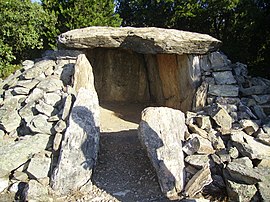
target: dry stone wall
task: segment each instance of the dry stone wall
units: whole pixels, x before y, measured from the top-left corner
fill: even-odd
[[[148,82],[141,85],[150,90],[148,96],[160,101],[160,105],[165,105],[186,111],[184,121],[182,112],[176,110],[170,113],[158,107],[152,109],[158,114],[162,111],[162,116],[159,120],[156,115],[147,116],[147,110],[143,112],[139,132],[140,139],[157,171],[161,189],[170,198],[218,198],[227,197],[232,201],[269,201],[270,167],[270,81],[264,78],[250,77],[244,64],[238,63],[232,64],[226,56],[216,50],[218,41],[202,35],[204,47],[195,52],[195,42],[191,40],[190,50],[181,45],[169,49],[171,42],[158,46],[159,42],[152,40],[144,29],[138,36],[132,32],[128,32],[128,40],[124,29],[125,36],[116,41],[117,37],[105,34],[109,42],[122,50],[137,47],[130,42],[152,41],[150,49],[145,49],[145,43],[133,50],[140,50],[140,56],[146,65],[145,71],[149,75]],[[94,64],[90,54],[93,50],[84,50],[91,63],[77,50],[48,51],[42,59],[23,61],[23,68],[0,83],[0,197],[5,197],[12,192],[20,200],[31,199],[47,201],[54,200],[57,194],[65,195],[81,189],[91,187],[91,175],[97,156],[99,134],[98,101],[94,87],[94,82],[90,63]],[[65,45],[76,43],[72,37],[63,35],[66,41]],[[68,162],[75,162],[78,156],[81,162],[74,170]],[[181,160],[170,159],[173,155],[178,156]],[[96,40],[101,47],[105,45],[100,40]],[[81,135],[73,136],[75,130]],[[182,114],[179,120],[175,114]],[[87,171],[87,177],[81,174]],[[75,172],[76,179],[71,178]],[[171,130],[173,135],[167,135]],[[181,133],[181,139],[176,135]],[[155,51],[150,53],[144,50]],[[172,31],[173,35],[179,33]],[[167,124],[167,119],[172,121]],[[85,114],[91,114],[90,118]],[[170,187],[166,182],[171,183]]]

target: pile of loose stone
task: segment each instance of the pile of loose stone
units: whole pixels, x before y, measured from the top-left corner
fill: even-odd
[[[270,201],[270,111],[270,81],[262,78],[256,78],[248,76],[246,66],[240,63],[232,64],[225,56],[217,51],[206,56],[202,56],[201,72],[202,82],[195,95],[192,112],[187,112],[185,117],[178,111],[185,121],[186,125],[180,126],[186,131],[183,139],[177,137],[177,142],[171,141],[172,148],[176,148],[175,152],[182,152],[179,156],[175,153],[168,153],[170,157],[183,158],[185,162],[183,175],[178,173],[179,176],[168,176],[172,178],[178,177],[184,179],[184,183],[178,186],[183,188],[182,197],[193,198],[204,197],[208,194],[212,196],[217,195],[219,199],[228,197],[231,201]],[[53,190],[49,187],[50,179],[58,158],[60,145],[68,124],[69,115],[77,95],[73,85],[74,68],[79,51],[72,51],[64,51],[49,52],[42,59],[35,61],[24,61],[22,69],[0,82],[0,193],[0,197],[7,197],[6,193],[16,193],[22,201],[24,197],[46,201],[53,200]],[[165,135],[158,146],[161,148],[169,134],[175,132],[176,128],[169,129],[168,124],[173,122],[165,111],[156,122],[164,118]],[[145,130],[145,134],[154,134],[146,119],[141,122],[139,131]],[[154,155],[163,155],[166,151],[154,149]],[[168,174],[166,166],[160,167],[161,160],[156,166],[162,168],[164,173]],[[159,178],[160,183],[167,184],[166,175],[164,179]],[[161,185],[161,189],[171,189]],[[208,57],[212,57],[210,63]],[[175,116],[173,110],[171,116]]]
[[[0,92],[1,96],[0,101],[0,123],[1,127],[0,132],[0,192],[7,191],[13,193],[17,193],[19,198],[27,194],[29,199],[34,198],[42,200],[42,197],[48,195],[50,190],[49,186],[50,177],[56,163],[62,138],[67,126],[68,117],[73,103],[75,99],[76,94],[71,85],[74,72],[74,65],[79,52],[73,51],[60,51],[56,52],[49,52],[41,59],[34,62],[29,60],[23,62],[23,68],[11,75],[0,83]],[[26,193],[18,193],[18,190]]]
[[[270,92],[270,81],[263,78],[251,77],[247,75],[247,67],[243,64],[239,63],[233,64],[224,56],[212,60],[213,64],[203,65],[202,75],[203,81],[196,94],[194,112],[186,112],[186,123],[189,131],[186,135],[182,150],[186,153],[185,160],[186,165],[185,168],[187,176],[186,181],[186,186],[184,190],[184,195],[190,197],[195,197],[203,193],[218,196],[218,198],[226,198],[227,194],[230,201],[270,201],[270,118],[269,114]]]

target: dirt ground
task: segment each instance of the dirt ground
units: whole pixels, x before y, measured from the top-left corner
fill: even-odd
[[[136,201],[155,201],[164,202],[169,201],[162,194],[159,187],[157,178],[144,149],[142,148],[137,135],[137,130],[141,112],[145,107],[145,105],[139,104],[118,104],[101,104],[101,137],[100,141],[101,145],[98,162],[93,175],[93,180],[97,188],[105,191],[107,195],[110,195],[112,201],[125,201],[129,202]]]

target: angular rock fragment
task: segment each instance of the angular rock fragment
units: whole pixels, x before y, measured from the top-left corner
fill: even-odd
[[[201,170],[196,173],[189,181],[185,187],[184,194],[185,196],[192,197],[194,196],[202,190],[205,186],[210,184],[212,181],[211,172],[209,166],[204,166]]]
[[[199,144],[198,145],[199,149],[198,147],[197,153],[200,154],[211,154],[215,153],[215,151],[212,146],[211,142],[209,140],[202,137],[196,134],[191,134],[191,136],[189,137],[193,138],[197,138]]]
[[[54,108],[54,107],[48,104],[41,100],[39,100],[39,102],[36,106],[36,110],[43,114],[44,114],[49,117],[50,116],[51,116],[55,109]]]
[[[52,76],[49,76],[51,77],[47,77],[44,81],[43,79],[37,86],[37,88],[39,88],[45,92],[53,92],[59,90],[61,90],[63,86],[63,82],[60,80]]]
[[[13,170],[23,164],[29,159],[30,159],[32,155],[44,150],[47,146],[47,144],[49,141],[50,136],[46,134],[35,134],[37,135],[29,136],[25,136],[25,138],[16,142],[12,142],[6,143],[0,147],[0,169],[9,170]],[[16,152],[13,151],[16,150]]]
[[[49,174],[50,169],[51,165],[51,159],[46,157],[40,157],[39,156],[31,158],[31,160],[28,166],[27,171],[28,172],[37,179],[44,178],[48,176]]]
[[[216,84],[220,85],[229,84],[235,84],[236,82],[236,81],[231,71],[224,71],[222,72],[213,72],[213,76],[216,82]]]
[[[33,118],[28,126],[29,126],[32,132],[41,133],[50,134],[54,131],[52,131],[53,127],[53,123],[52,122],[48,122],[48,117],[44,115],[40,114],[37,114],[39,115],[33,117]]]
[[[40,61],[36,63],[35,63],[33,67],[25,71],[23,75],[25,79],[31,79],[39,77],[44,71],[45,73],[45,70],[52,66],[56,65],[55,61],[53,60],[42,60]]]
[[[227,130],[231,129],[233,120],[232,119],[231,117],[225,109],[219,106],[215,111],[213,111],[211,115],[212,117],[215,121],[222,129]]]
[[[210,161],[209,157],[208,155],[204,155],[194,154],[196,155],[191,155],[186,157],[185,160],[185,162],[190,163],[188,164],[192,165],[197,168],[201,169],[203,166],[208,165],[209,165]]]
[[[239,87],[234,85],[209,85],[209,89],[208,92],[210,95],[219,96],[236,97],[239,95]]]
[[[191,155],[195,153],[199,150],[200,146],[199,139],[196,137],[189,139],[183,146],[182,148],[184,152],[188,155]]]
[[[138,135],[142,145],[146,148],[148,156],[157,173],[157,174],[162,192],[169,198],[173,199],[178,197],[178,193],[180,193],[184,187],[184,158],[182,150],[182,145],[181,141],[184,140],[185,131],[187,131],[184,114],[180,111],[164,107],[160,107],[154,108],[150,107],[145,109],[142,113],[142,121],[140,122]]]
[[[259,129],[259,127],[256,122],[255,122],[251,120],[240,120],[239,122],[240,124],[248,135],[251,135]]]

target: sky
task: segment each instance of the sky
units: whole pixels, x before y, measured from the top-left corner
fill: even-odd
[[[40,2],[40,0],[30,0],[33,2]]]

